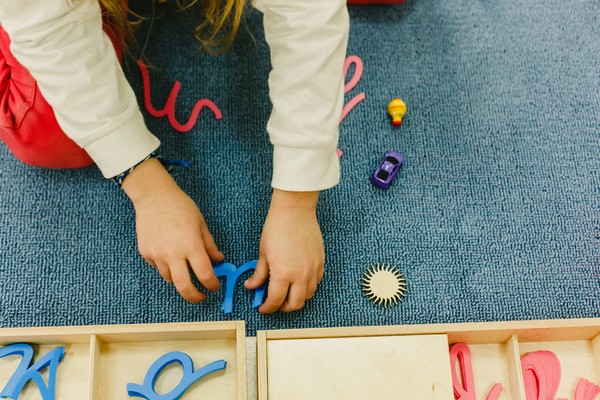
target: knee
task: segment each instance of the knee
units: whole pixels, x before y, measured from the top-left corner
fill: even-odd
[[[57,122],[52,108],[44,99],[37,90],[33,95],[33,100],[24,112],[19,112],[18,124],[13,117],[12,123],[0,125],[0,137],[17,159],[29,165],[46,168],[84,168],[94,163],[87,153],[69,138],[65,134]]]

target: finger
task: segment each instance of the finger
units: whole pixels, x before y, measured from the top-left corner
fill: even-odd
[[[157,268],[157,266],[153,260],[149,258],[144,257],[144,260],[151,266],[155,268]]]
[[[307,289],[306,285],[300,284],[292,284],[290,288],[286,299],[279,309],[279,311],[284,312],[289,312],[296,311],[300,309],[304,306],[307,296]]]
[[[206,294],[198,290],[193,284],[191,280],[188,265],[183,259],[182,261],[174,262],[169,265],[174,285],[181,296],[188,301],[194,303],[200,302],[206,299]]]
[[[152,260],[149,261],[152,261],[152,265],[157,269],[160,275],[165,281],[169,283],[173,283],[173,281],[170,270],[167,264],[165,263],[160,262],[156,262]]]
[[[317,284],[318,286],[316,279],[311,279],[308,283],[307,287],[306,298],[306,299],[310,299],[314,297],[315,294],[317,289]]]
[[[215,274],[211,263],[206,253],[196,253],[196,254],[188,258],[190,265],[194,273],[198,279],[207,290],[214,291],[219,290],[220,286],[220,283]]]
[[[207,254],[210,259],[217,262],[223,261],[224,257],[223,253],[219,251],[219,250],[215,242],[213,237],[205,226],[202,230],[202,237]]]
[[[317,280],[317,284],[321,282],[324,276],[324,267],[322,264],[319,270]]]
[[[289,282],[281,281],[270,282],[268,289],[267,299],[259,309],[259,313],[260,312],[264,314],[272,313],[278,310],[285,300],[288,293]]]
[[[268,265],[264,257],[260,257],[256,265],[254,273],[245,281],[244,286],[245,288],[250,290],[255,289],[262,285],[268,277]]]

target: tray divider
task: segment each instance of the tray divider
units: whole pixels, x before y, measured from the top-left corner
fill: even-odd
[[[246,359],[247,354],[246,350],[245,322],[241,321],[236,324],[236,350],[237,364],[238,400],[247,400],[248,389],[247,382]]]
[[[258,400],[268,400],[268,375],[267,348],[268,344],[267,341],[268,331],[257,331],[257,338],[256,342],[257,348],[257,371],[258,369],[257,378]]]
[[[99,399],[99,383],[100,361],[100,352],[102,343],[100,339],[95,335],[90,335],[90,346],[89,383],[89,387],[88,400],[94,400]]]
[[[592,343],[594,351],[595,357],[596,366],[597,370],[597,374],[598,382],[594,382],[596,383],[600,383],[600,334],[593,339],[592,338]]]
[[[517,335],[513,334],[510,339],[506,343],[506,349],[509,366],[509,373],[511,389],[511,398],[515,400],[526,400],[524,389],[524,385],[521,364],[521,360],[519,348],[519,343]]]

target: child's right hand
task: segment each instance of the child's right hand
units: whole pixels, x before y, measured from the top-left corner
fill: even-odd
[[[219,251],[200,211],[192,199],[183,192],[157,159],[149,159],[138,166],[126,177],[122,186],[134,205],[136,213],[136,226],[139,251],[143,258],[158,270],[163,279],[174,284],[177,290],[183,298],[194,303],[206,300],[206,294],[198,289],[191,281],[190,268],[205,288],[212,291],[219,290],[220,284],[213,271],[211,260],[219,262],[224,259],[223,254]]]

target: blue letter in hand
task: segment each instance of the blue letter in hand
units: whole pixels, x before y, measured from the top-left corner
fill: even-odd
[[[226,279],[225,285],[226,289],[222,308],[225,313],[232,313],[234,293],[237,281],[243,273],[256,268],[257,260],[253,260],[244,264],[236,269],[236,266],[230,263],[223,263],[214,267],[214,272],[217,277],[225,277]],[[262,305],[267,284],[266,282],[254,291],[255,293],[252,307],[257,308]]]

